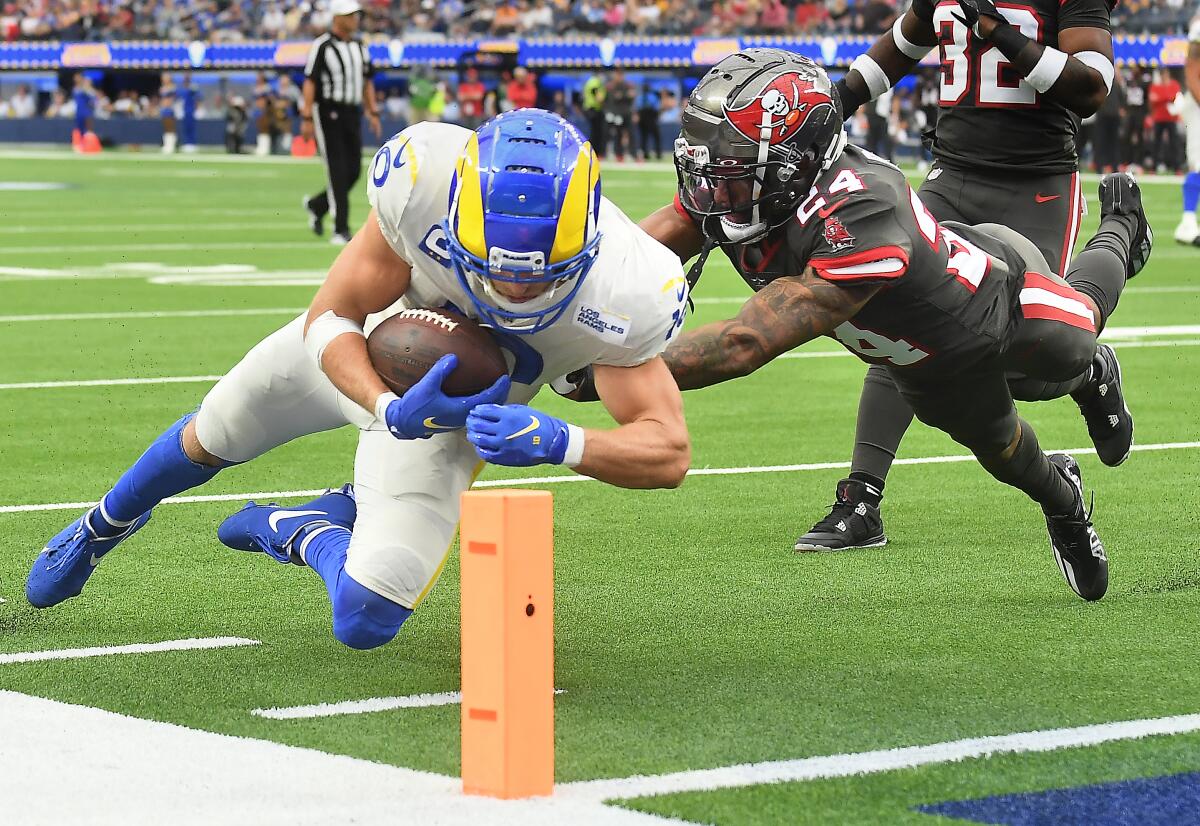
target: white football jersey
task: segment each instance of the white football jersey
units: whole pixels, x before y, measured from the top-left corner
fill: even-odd
[[[596,261],[563,315],[546,329],[532,334],[496,333],[511,366],[514,385],[509,401],[526,401],[543,384],[587,365],[636,366],[660,354],[682,323],[687,303],[687,285],[679,258],[648,235],[607,199],[601,199],[598,223],[601,240]],[[440,123],[417,123],[394,136],[375,155],[368,172],[368,194],[383,235],[397,254],[412,266],[411,286],[400,303],[368,319],[367,330],[401,309],[415,307],[438,308],[450,305],[471,318],[479,318],[474,305],[451,266],[443,226],[449,206],[451,182],[458,157],[472,132],[462,127]]]

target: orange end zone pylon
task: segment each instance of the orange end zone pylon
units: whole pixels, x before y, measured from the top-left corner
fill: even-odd
[[[495,490],[463,493],[460,537],[461,575],[462,776],[464,793],[509,799],[552,794],[554,774],[553,591],[552,495],[547,491]]]

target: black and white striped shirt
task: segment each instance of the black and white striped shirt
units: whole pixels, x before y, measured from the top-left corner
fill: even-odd
[[[342,40],[327,32],[315,40],[310,49],[305,69],[305,78],[313,81],[316,88],[315,101],[319,104],[330,103],[359,106],[363,104],[364,86],[366,79],[371,76],[371,66],[367,46],[356,40]]]

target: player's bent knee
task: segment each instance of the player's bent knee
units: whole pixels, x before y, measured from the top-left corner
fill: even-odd
[[[1047,381],[1056,382],[1064,382],[1078,377],[1089,369],[1096,351],[1096,340],[1094,335],[1079,334],[1064,339],[1047,357],[1042,363],[1039,377]]]
[[[346,646],[358,650],[367,650],[379,647],[394,639],[405,620],[412,614],[412,610],[381,596],[343,573],[338,583],[333,600],[333,629],[335,637]]]

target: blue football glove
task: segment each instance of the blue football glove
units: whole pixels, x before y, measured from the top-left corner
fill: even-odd
[[[478,456],[489,463],[516,467],[544,464],[563,464],[570,437],[567,423],[528,406],[515,404],[509,405],[483,404],[472,410],[466,419],[467,439],[475,446]]]
[[[508,375],[501,376],[492,386],[473,396],[447,396],[441,388],[446,376],[453,371],[457,363],[456,355],[448,354],[441,357],[429,371],[400,398],[394,399],[388,404],[383,418],[393,436],[399,439],[427,438],[435,434],[464,427],[469,413],[476,405],[502,403],[507,396],[511,381]]]

